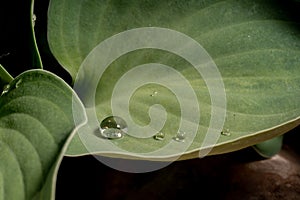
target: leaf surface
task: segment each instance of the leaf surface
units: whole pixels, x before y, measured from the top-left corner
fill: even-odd
[[[159,157],[148,154],[169,145],[178,131],[184,131],[189,139],[189,127],[198,126],[195,137],[191,137],[192,142],[183,153],[183,158],[197,157],[200,151],[213,147],[204,143],[207,133],[219,134],[216,142],[210,154],[217,154],[229,152],[253,145],[282,134],[298,125],[300,121],[300,35],[298,22],[290,18],[287,10],[278,1],[264,0],[248,1],[244,0],[176,1],[149,1],[145,0],[115,1],[84,0],[80,1],[64,0],[51,0],[49,9],[48,38],[52,52],[64,68],[69,71],[76,83],[86,86],[77,91],[88,111],[95,106],[97,122],[92,123],[77,135],[72,142],[67,153],[71,155],[80,155],[90,153],[98,153],[123,157],[141,157],[155,159]],[[132,95],[129,101],[126,97],[126,86],[123,96],[119,96],[120,102],[130,101],[129,105],[130,115],[137,125],[146,126],[153,119],[148,112],[151,105],[158,104],[163,106],[167,114],[166,122],[160,131],[166,135],[163,141],[157,141],[151,137],[145,138],[128,136],[120,140],[109,141],[98,137],[95,133],[100,122],[109,115],[119,115],[113,112],[111,102],[114,88],[124,75],[136,67],[148,63],[160,63],[171,67],[182,75],[189,83],[195,92],[200,110],[200,123],[188,116],[183,116],[177,96],[169,89],[158,84],[143,84]],[[93,87],[89,81],[94,81],[96,71],[88,70],[76,77],[82,66],[89,65],[93,69],[102,68],[101,62],[107,58],[103,54],[111,56],[119,53],[123,47],[115,48],[108,45],[103,53],[99,49],[99,44],[109,38],[116,38],[122,32],[143,27],[157,27],[174,30],[184,34],[201,44],[218,68],[221,78],[216,81],[223,81],[226,95],[226,107],[214,107],[207,81],[214,81],[198,73],[190,62],[176,54],[163,49],[147,48],[135,50],[116,58],[103,73],[97,87]],[[215,109],[221,111],[227,109],[223,130],[209,125],[216,123],[211,111]],[[173,87],[179,87],[173,74],[156,73],[157,80],[167,80]],[[176,144],[164,152],[163,158],[176,156]],[[179,130],[181,120],[191,123],[183,130]],[[110,151],[109,142],[120,149]],[[185,107],[193,109],[194,103],[186,103]],[[154,38],[145,36],[145,42]],[[188,102],[188,97],[181,97]],[[90,119],[94,118],[92,110]],[[181,41],[173,41],[175,45]],[[139,134],[129,131],[129,134]],[[165,37],[165,41],[171,38]],[[204,68],[206,63],[202,63]]]

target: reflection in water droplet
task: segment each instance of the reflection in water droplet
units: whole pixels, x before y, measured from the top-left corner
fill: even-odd
[[[160,141],[164,140],[165,134],[163,132],[159,132],[152,137],[156,140],[160,140]]]
[[[182,131],[179,131],[175,137],[173,137],[173,141],[174,140],[178,142],[184,142],[186,133]]]
[[[151,94],[150,95],[151,97],[155,96],[159,93],[156,91],[155,91]]]
[[[110,139],[117,139],[122,138],[125,133],[121,130],[113,128],[109,128],[100,130],[101,131],[101,135],[103,138]]]
[[[230,134],[230,130],[229,129],[225,129],[221,131],[221,135],[228,136],[232,135]]]
[[[127,128],[128,130],[127,124],[123,118],[116,116],[110,116],[106,118],[100,123],[100,132],[102,137],[109,139],[115,139],[122,138],[127,132]]]
[[[19,79],[16,84],[15,87],[18,88],[22,82],[22,79]]]
[[[3,92],[2,90],[1,96],[8,92],[10,88],[10,85],[8,84],[3,87]]]

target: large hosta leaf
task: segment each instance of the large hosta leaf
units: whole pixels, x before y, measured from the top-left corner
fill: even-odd
[[[171,67],[182,75],[191,85],[196,94],[200,108],[200,121],[197,133],[192,143],[184,153],[185,158],[198,157],[198,151],[209,147],[202,145],[207,131],[215,131],[208,128],[210,124],[210,119],[214,123],[211,112],[217,106],[212,106],[211,93],[208,89],[207,80],[212,81],[213,77],[202,77],[187,60],[174,53],[163,50],[147,48],[129,52],[115,59],[104,72],[96,89],[95,97],[88,91],[95,89],[89,83],[94,80],[93,74],[98,72],[94,69],[102,67],[101,63],[109,56],[118,55],[123,47],[121,43],[119,50],[107,42],[106,51],[99,50],[99,43],[118,33],[135,28],[146,27],[158,27],[171,29],[182,33],[192,38],[204,47],[215,63],[222,77],[225,88],[227,103],[224,131],[216,129],[220,135],[210,154],[216,154],[232,151],[261,142],[283,133],[299,124],[300,105],[300,34],[297,23],[290,18],[288,12],[277,1],[269,0],[262,0],[248,1],[244,0],[176,1],[172,0],[160,1],[153,0],[109,1],[85,0],[78,1],[68,0],[51,0],[49,10],[49,19],[48,30],[50,47],[57,60],[70,72],[75,82],[85,86],[77,90],[87,108],[93,108],[95,102],[96,116],[99,122],[106,117],[113,114],[111,103],[114,87],[124,74],[128,73],[136,66],[148,63],[160,63]],[[88,126],[74,138],[67,153],[73,155],[84,154],[88,152],[114,154],[121,156],[129,155],[140,157],[127,152],[141,153],[147,157],[147,153],[160,149],[169,143],[178,130],[180,119],[190,122],[190,127],[197,125],[189,116],[182,117],[178,102],[172,91],[160,84],[145,84],[137,89],[131,97],[129,108],[131,116],[137,125],[147,125],[150,121],[148,110],[151,105],[158,104],[163,105],[168,114],[166,123],[161,131],[165,134],[165,138],[162,142],[151,138],[125,137],[121,140],[109,141],[96,136],[97,123]],[[157,80],[168,80],[172,87],[178,85],[173,74],[157,73]],[[111,152],[106,147],[106,143],[112,143],[125,151],[117,151]],[[94,70],[86,70],[76,80],[76,75],[81,66],[88,65]],[[163,156],[170,157],[175,154],[172,148],[176,148],[176,144]],[[125,101],[126,86],[124,96],[119,97],[120,102]],[[144,41],[153,40],[146,35]],[[196,104],[184,104],[188,107],[192,107]],[[184,52],[190,50],[183,45]],[[149,70],[149,76],[155,76]],[[188,127],[184,131],[189,135]],[[181,42],[175,40],[174,45]],[[225,107],[218,108],[221,112]],[[203,67],[208,63],[202,63]]]
[[[0,199],[54,199],[55,182],[59,164],[66,149],[66,145],[70,140],[71,133],[76,131],[73,118],[73,114],[79,117],[75,119],[84,121],[84,111],[80,102],[71,89],[63,80],[48,72],[39,70],[32,70],[22,74],[15,78],[3,92],[0,98]]]

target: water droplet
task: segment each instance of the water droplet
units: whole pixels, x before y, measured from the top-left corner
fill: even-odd
[[[34,27],[35,25],[36,19],[36,15],[34,13],[32,17],[32,23]]]
[[[163,132],[159,132],[152,137],[156,140],[160,140],[160,141],[164,140],[165,134]]]
[[[175,137],[173,137],[173,141],[174,140],[178,142],[184,142],[186,133],[182,131],[179,131]]]
[[[128,130],[127,124],[123,118],[116,116],[110,116],[106,118],[100,123],[100,132],[102,137],[109,139],[115,139],[122,138],[127,132],[127,128]]]
[[[156,91],[155,91],[151,94],[150,95],[151,97],[155,96],[159,93]]]
[[[10,85],[8,84],[3,87],[3,92],[2,90],[1,96],[8,92],[10,88]]]
[[[18,88],[22,82],[22,79],[20,79],[16,82],[15,87]]]
[[[228,136],[232,135],[230,134],[230,130],[229,129],[225,129],[221,131],[221,135]]]

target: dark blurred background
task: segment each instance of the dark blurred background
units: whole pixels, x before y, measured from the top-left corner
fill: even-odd
[[[100,199],[132,199],[137,200],[142,199],[146,200],[157,199],[187,199],[194,197],[197,199],[248,200],[281,200],[283,199],[294,200],[300,199],[300,154],[299,142],[300,126],[285,135],[283,149],[279,154],[270,159],[263,159],[251,148],[247,148],[242,150],[226,154],[211,156],[206,157],[202,159],[195,159],[175,162],[164,168],[153,172],[137,174],[122,172],[112,169],[103,164],[92,156],[86,156],[74,158],[68,157],[64,158],[58,175],[57,190],[57,199],[89,199],[93,200]],[[139,162],[119,159],[121,164],[128,165],[133,162]]]

